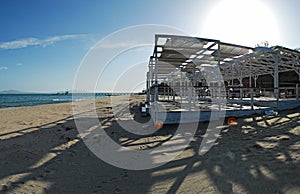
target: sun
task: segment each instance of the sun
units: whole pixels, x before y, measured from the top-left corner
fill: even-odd
[[[223,0],[216,4],[213,8],[207,15],[203,24],[201,27],[200,32],[201,36],[203,37],[221,40],[221,41],[254,47],[254,45],[263,41],[268,41],[272,45],[276,45],[280,40],[280,35],[279,28],[277,23],[276,18],[272,12],[268,7],[264,5],[262,1],[256,0]]]

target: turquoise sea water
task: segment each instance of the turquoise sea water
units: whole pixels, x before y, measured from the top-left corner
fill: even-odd
[[[72,96],[71,94],[67,95],[45,94],[0,94],[0,108],[12,107],[25,106],[32,106],[46,104],[51,104],[67,102],[72,102]],[[76,95],[75,99],[76,101],[93,98],[103,98],[108,96],[104,96],[98,95],[97,96],[91,95]]]

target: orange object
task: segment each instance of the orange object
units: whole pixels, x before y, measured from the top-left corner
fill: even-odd
[[[163,123],[161,121],[157,121],[155,125],[157,129],[161,129],[163,127]]]
[[[236,118],[234,117],[229,117],[227,121],[228,123],[228,125],[237,125]]]

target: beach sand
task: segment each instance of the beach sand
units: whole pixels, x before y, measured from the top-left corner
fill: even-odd
[[[278,116],[255,115],[251,117],[237,119],[237,125],[231,126],[224,125],[213,147],[203,157],[198,154],[200,144],[207,127],[207,123],[199,123],[198,130],[189,147],[172,161],[162,166],[153,169],[136,171],[119,168],[106,163],[94,155],[86,146],[80,137],[72,116],[72,103],[66,103],[28,107],[0,108],[0,193],[176,193],[300,193],[300,108],[280,112]],[[150,149],[155,146],[159,146],[159,142],[167,141],[176,131],[177,125],[166,125],[153,135],[135,139],[123,131],[113,117],[109,98],[97,99],[97,112],[100,120],[106,122],[105,130],[116,141],[125,146],[135,149]],[[137,114],[139,102],[143,100],[146,96],[136,96],[131,98],[131,114]],[[141,122],[146,122],[147,118],[137,117],[135,118]]]

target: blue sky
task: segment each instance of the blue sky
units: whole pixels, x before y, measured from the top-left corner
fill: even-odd
[[[85,1],[71,0],[30,0],[26,1],[16,0],[1,0],[0,5],[0,90],[7,90],[12,89],[36,92],[54,92],[63,90],[72,89],[75,75],[82,60],[92,46],[106,36],[120,29],[136,25],[151,24],[167,25],[173,27],[178,28],[191,35],[201,37],[218,39],[227,42],[246,44],[253,46],[260,41],[269,39],[271,44],[276,44],[292,48],[300,47],[300,28],[298,20],[300,1],[296,0],[257,0],[256,4],[242,4],[234,0],[181,0],[153,0],[149,1],[143,0],[98,0]],[[133,54],[128,54],[115,61],[114,68],[119,70],[128,68],[129,63],[135,63],[147,61],[153,49],[149,48],[143,50],[136,60],[132,60]],[[98,89],[105,91],[109,90],[112,77],[107,75],[102,79]],[[145,79],[145,68],[139,68],[138,76],[133,80],[137,83]],[[246,16],[242,14],[246,12],[242,9],[249,10]],[[242,29],[246,29],[249,33]],[[128,84],[132,84],[129,80]]]

